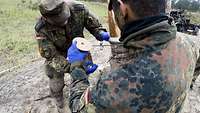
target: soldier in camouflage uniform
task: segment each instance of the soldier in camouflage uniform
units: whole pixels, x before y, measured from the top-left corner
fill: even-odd
[[[42,57],[46,58],[45,66],[45,70],[47,75],[50,79],[50,91],[52,96],[55,97],[58,106],[61,108],[63,107],[63,97],[64,77],[64,73],[67,73],[69,69],[69,64],[66,60],[66,52],[69,47],[71,44],[72,40],[76,37],[84,37],[83,33],[84,27],[99,40],[102,41],[101,33],[106,31],[99,22],[89,11],[83,4],[74,1],[52,0],[41,0],[40,3],[39,8],[42,15],[42,16],[38,21],[35,27],[36,34],[36,38],[39,46],[39,51]],[[90,56],[91,55],[88,55],[88,59],[92,60]]]
[[[166,0],[111,0],[109,4],[109,9],[114,11],[116,21],[121,31],[121,35],[119,44],[120,52],[116,57],[120,64],[116,69],[106,75],[100,77],[96,86],[89,88],[88,75],[85,74],[85,69],[81,64],[81,58],[75,62],[72,62],[70,69],[71,76],[73,80],[73,83],[70,88],[71,92],[69,105],[73,113],[85,112],[88,103],[94,104],[96,113],[179,113],[183,104],[189,88],[199,54],[199,49],[197,45],[200,42],[198,38],[185,37],[181,37],[179,33],[177,33],[175,25],[167,20],[170,18],[162,14],[165,14],[165,8]],[[69,51],[68,56],[73,56],[74,52]]]

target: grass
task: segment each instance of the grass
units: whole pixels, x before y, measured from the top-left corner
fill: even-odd
[[[35,23],[36,19],[38,15],[38,11],[35,11],[30,9],[18,7],[18,4],[21,2],[18,0],[7,0],[3,1],[1,0],[0,3],[0,52],[0,60],[2,60],[0,66],[0,70],[2,70],[8,67],[9,66],[10,67],[23,63],[25,58],[24,57],[31,55],[29,54],[37,53],[36,51],[37,45],[36,47],[36,42],[33,37],[34,35],[34,31],[33,27]],[[35,57],[37,57],[36,54]],[[31,58],[33,57],[32,55]]]
[[[105,3],[91,2],[79,1],[86,5],[89,9],[90,13],[94,15],[100,22],[101,24],[102,22],[102,24],[105,28],[108,27],[107,24],[107,5]],[[89,38],[93,37],[94,38],[86,29],[84,33],[85,37],[85,38]]]
[[[25,6],[21,5],[18,5],[22,3],[21,2],[20,0],[0,0],[0,71],[13,66],[18,65],[25,64],[31,60],[39,57],[37,50],[37,44],[35,39],[34,38],[35,31],[34,30],[34,26],[37,20],[37,19],[40,15],[38,10],[34,10],[30,9]],[[106,20],[106,5],[104,4],[96,3],[92,2],[92,3],[87,2],[83,2],[93,13],[94,14],[98,15],[100,22],[105,22]],[[86,37],[91,37],[88,32],[85,32]]]
[[[196,13],[198,12],[194,13],[196,12],[188,12],[187,15],[188,19],[189,17],[191,21],[191,23],[200,25],[200,12]]]
[[[93,2],[88,2],[80,1],[83,3],[89,8],[91,13],[95,15],[100,21],[102,23],[106,23],[107,17],[107,4],[103,3]]]

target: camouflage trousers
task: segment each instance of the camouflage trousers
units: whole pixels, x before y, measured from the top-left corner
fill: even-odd
[[[52,61],[47,61],[46,59],[45,64],[45,72],[49,79],[49,83],[50,93],[53,98],[55,98],[57,107],[62,108],[63,108],[64,104],[63,92],[64,84],[64,74],[66,73],[62,72],[57,72],[56,69],[49,65],[49,63]],[[92,60],[91,54],[89,54],[86,59],[87,60],[93,61]]]
[[[45,70],[46,74],[49,78],[49,83],[50,93],[53,98],[55,98],[57,107],[62,108],[63,108],[64,105],[63,96],[64,80],[64,73],[58,72],[53,68],[49,65],[48,64],[46,60],[45,65]]]

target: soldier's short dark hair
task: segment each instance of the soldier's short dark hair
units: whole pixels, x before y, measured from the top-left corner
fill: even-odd
[[[121,0],[123,3],[128,4],[129,4],[129,5],[134,13],[139,17],[142,17],[155,15],[164,14],[165,12],[166,5],[167,1],[166,3],[167,0]],[[110,0],[109,6],[109,10],[113,10],[111,9],[116,8],[118,7],[119,8],[116,4],[120,4],[116,2],[118,2],[118,0]]]

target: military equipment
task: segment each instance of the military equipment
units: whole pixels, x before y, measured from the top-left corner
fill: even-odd
[[[175,10],[177,11],[172,11],[170,12],[170,16],[174,19],[177,29],[177,31],[185,33],[194,35],[198,35],[199,29],[200,29],[200,25],[197,25],[190,23],[190,19],[185,17],[187,16],[184,14],[184,10]]]
[[[84,51],[90,51],[92,47],[91,43],[86,39],[85,39],[81,37],[76,37],[78,38],[73,39],[73,42],[76,42],[76,46],[79,50]]]

